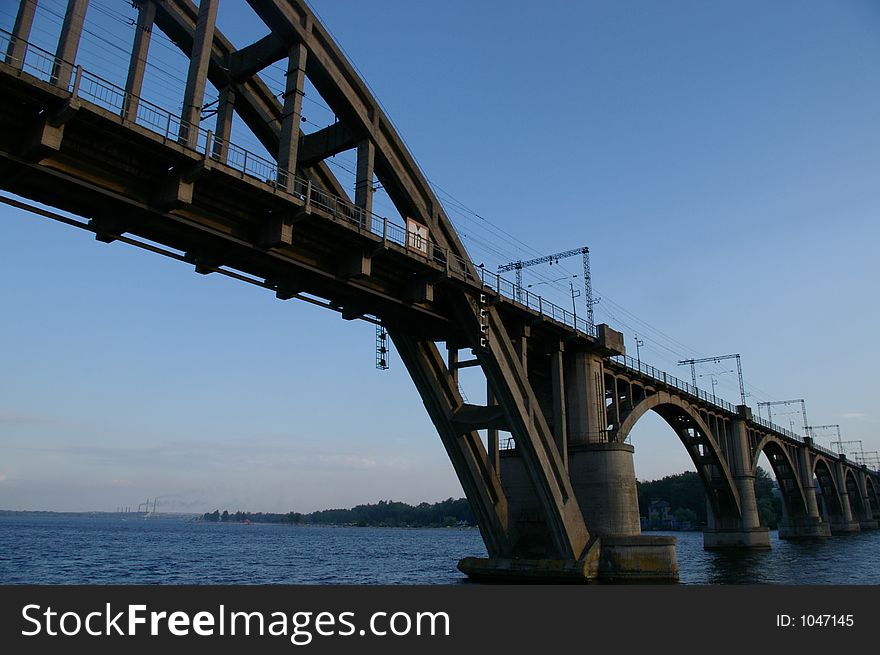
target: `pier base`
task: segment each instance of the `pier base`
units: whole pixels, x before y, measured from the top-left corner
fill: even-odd
[[[860,525],[858,521],[848,521],[850,522],[831,523],[830,529],[832,535],[838,536],[859,534],[861,531]]]
[[[639,535],[615,537],[611,536],[602,537],[599,566],[599,580],[609,582],[677,582],[679,578],[679,571],[675,547],[677,541],[675,537],[661,536],[644,536]]]
[[[706,529],[703,534],[704,538],[704,549],[709,550],[739,549],[756,550],[765,550],[770,549],[769,529],[762,527],[750,529]]]
[[[779,538],[784,540],[801,541],[809,541],[822,540],[831,537],[831,530],[830,525],[818,519],[811,521],[805,519],[794,522],[781,524],[778,533]]]
[[[679,573],[675,549],[676,537],[656,537],[634,536],[610,537],[606,536],[595,540],[584,558],[577,562],[563,560],[512,558],[464,558],[458,564],[458,569],[476,581],[494,583],[558,583],[635,582],[673,583],[678,581]]]
[[[880,528],[880,523],[876,520],[866,520],[864,521],[859,521],[860,531],[873,530]]]

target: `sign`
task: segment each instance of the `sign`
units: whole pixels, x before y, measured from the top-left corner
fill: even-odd
[[[412,250],[426,256],[428,255],[429,232],[428,227],[411,218],[406,218],[406,230],[407,234],[406,243],[407,250]]]

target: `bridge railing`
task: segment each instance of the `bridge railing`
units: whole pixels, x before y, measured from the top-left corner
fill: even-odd
[[[611,359],[631,370],[635,371],[665,385],[670,386],[686,394],[731,413],[736,413],[736,407],[731,403],[665,372],[629,356],[625,355],[612,356]]]
[[[45,82],[54,83],[58,71],[62,63],[72,67],[70,63],[58,58],[53,54],[26,41],[18,39],[8,32],[0,29],[0,52],[5,63],[23,71]],[[17,50],[17,54],[12,54]]]
[[[799,442],[803,442],[803,437],[788,429],[786,429],[761,417],[753,417],[752,421],[764,427],[784,435],[789,438]]]
[[[227,140],[220,139],[210,131],[187,122],[178,115],[136,95],[128,93],[121,87],[28,42],[17,39],[7,31],[0,29],[0,50],[5,62],[45,82],[56,84],[58,70],[65,66],[75,72],[67,89],[73,96],[87,101],[203,156],[222,163],[243,174],[272,185],[305,200],[307,195],[312,204],[340,219],[357,226],[409,250],[413,256],[420,256],[446,269],[449,275],[468,282],[481,284],[485,288],[515,303],[590,336],[595,336],[595,328],[584,319],[501,277],[484,269],[475,269],[471,262],[430,241],[408,234],[406,226],[387,218],[370,213],[350,201],[323,190],[277,165],[275,161],[258,155]],[[10,55],[13,44],[21,45],[22,56],[17,58]],[[478,270],[479,279],[474,276],[473,270]]]

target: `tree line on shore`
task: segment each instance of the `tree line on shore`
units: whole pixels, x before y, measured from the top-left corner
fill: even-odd
[[[211,522],[246,522],[328,525],[343,525],[393,527],[436,527],[475,526],[474,518],[467,500],[463,498],[457,499],[449,498],[436,503],[421,503],[415,506],[402,502],[382,500],[374,504],[362,504],[349,509],[327,509],[304,514],[299,512],[278,513],[248,512],[237,511],[233,513],[217,510],[203,515],[201,519]]]
[[[475,526],[474,517],[466,498],[448,499],[435,503],[421,503],[415,506],[396,501],[380,501],[374,504],[362,504],[349,509],[329,509],[306,513],[295,512],[279,513],[214,511],[203,515],[202,520],[210,522],[224,522],[239,523],[246,522],[324,525],[344,525],[390,527],[434,527]],[[669,514],[676,519],[676,525],[690,525],[692,529],[699,529],[707,524],[706,496],[702,480],[696,472],[684,472],[653,481],[637,482],[637,487],[640,516],[648,518],[652,501],[659,500],[669,504]],[[781,499],[774,493],[775,483],[766,471],[758,467],[755,482],[756,495],[761,525],[775,530],[782,516]]]
[[[693,529],[700,529],[707,524],[707,512],[705,488],[699,475],[695,472],[690,471],[674,475],[667,476],[659,480],[637,483],[640,512],[641,517],[648,518],[651,504],[654,499],[669,503],[669,512],[678,524],[690,524]],[[776,530],[782,517],[782,500],[775,492],[776,484],[769,474],[760,467],[756,468],[755,491],[761,525]]]

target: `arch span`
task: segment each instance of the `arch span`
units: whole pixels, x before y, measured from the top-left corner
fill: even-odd
[[[807,516],[807,507],[806,496],[794,462],[789,451],[779,439],[772,435],[767,435],[760,441],[755,450],[752,463],[752,470],[756,471],[761,453],[765,454],[772,468],[781,492],[786,515],[794,520]]]
[[[812,471],[814,476],[818,481],[825,517],[830,523],[839,523],[844,521],[844,514],[840,496],[840,491],[833,475],[831,466],[823,456],[817,456],[813,464]]]
[[[851,514],[855,520],[862,521],[868,518],[866,511],[867,499],[865,498],[864,491],[859,483],[855,473],[852,469],[847,468],[844,477],[846,490],[849,498]]]
[[[869,506],[875,519],[880,517],[880,488],[878,488],[878,484],[871,475],[866,475],[866,493]]]
[[[689,404],[679,397],[665,392],[659,392],[646,397],[638,403],[623,417],[614,437],[616,441],[624,442],[637,422],[649,411],[654,411],[673,429],[686,449],[703,483],[709,503],[716,518],[741,517],[741,508],[739,494],[724,456],[712,431],[697,411]]]

